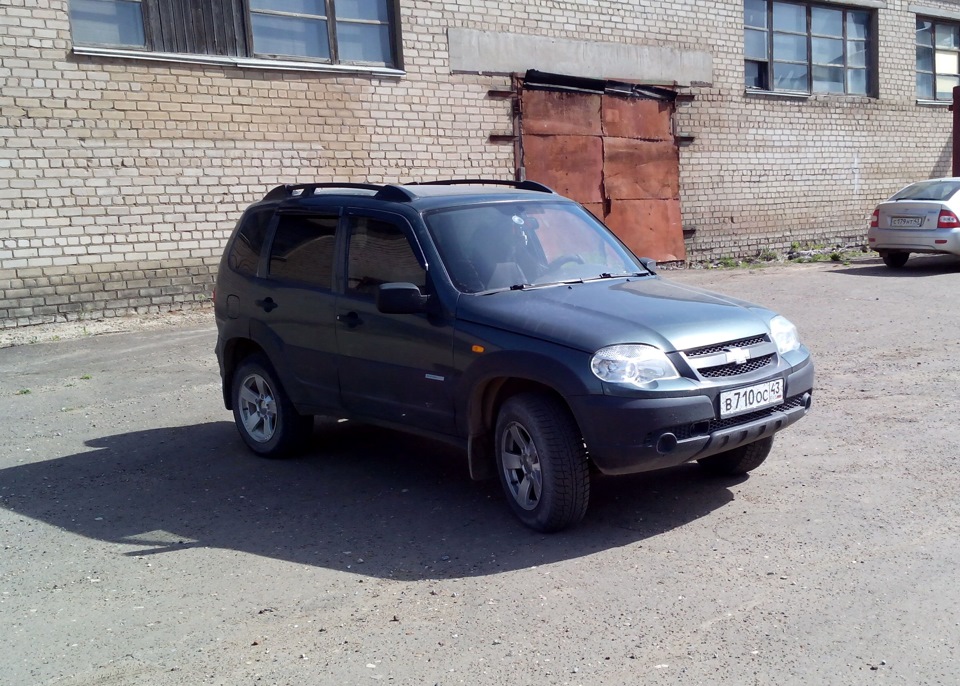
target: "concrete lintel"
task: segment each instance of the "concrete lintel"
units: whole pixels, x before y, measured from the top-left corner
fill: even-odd
[[[954,20],[960,20],[960,11],[937,8],[929,6],[918,5],[910,4],[909,11],[918,15]]]
[[[713,83],[712,55],[707,52],[666,47],[576,40],[455,28],[449,28],[448,33],[451,72],[508,74],[524,72],[531,69],[582,77],[630,81],[648,84],[675,84],[683,86]]]

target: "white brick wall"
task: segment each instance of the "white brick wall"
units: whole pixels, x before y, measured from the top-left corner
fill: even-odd
[[[695,101],[678,109],[677,131],[697,138],[681,150],[681,197],[684,225],[698,230],[688,246],[691,260],[787,248],[791,242],[861,241],[865,219],[874,203],[910,180],[949,172],[951,116],[944,107],[917,105],[914,95],[914,17],[904,0],[889,0],[880,12],[880,98],[814,96],[804,101],[743,94],[742,6],[739,0],[653,2],[583,1],[514,2],[477,0],[400,2],[406,75],[401,78],[267,70],[79,56],[72,53],[66,0],[1,0],[0,5],[0,322],[5,326],[192,306],[208,296],[222,245],[241,210],[275,184],[307,179],[381,182],[466,176],[513,177],[513,147],[489,143],[488,135],[512,131],[509,101],[487,98],[487,90],[509,88],[509,77],[450,73],[446,31],[450,27],[711,51],[715,83],[694,90]]]

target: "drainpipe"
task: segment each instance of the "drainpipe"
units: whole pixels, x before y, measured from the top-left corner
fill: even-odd
[[[950,109],[953,115],[952,126],[952,175],[956,177],[960,176],[960,86],[953,87],[953,101]]]

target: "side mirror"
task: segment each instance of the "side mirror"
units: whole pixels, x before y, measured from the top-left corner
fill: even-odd
[[[422,295],[418,287],[411,283],[400,282],[382,284],[378,287],[376,295],[376,304],[378,311],[388,314],[410,314],[423,312],[427,297]]]
[[[655,259],[644,257],[640,257],[639,260],[643,267],[653,274],[657,274],[657,263]]]

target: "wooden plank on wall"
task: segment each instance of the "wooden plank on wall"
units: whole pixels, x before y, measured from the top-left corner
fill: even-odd
[[[162,52],[240,56],[247,56],[246,45],[247,40],[244,16],[244,0],[155,0],[144,3],[147,8],[145,14],[147,32],[151,39],[151,49]]]

